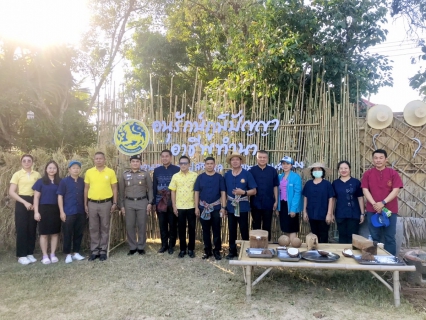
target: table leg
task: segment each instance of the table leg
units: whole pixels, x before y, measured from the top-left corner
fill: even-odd
[[[395,307],[399,307],[400,305],[400,286],[399,275],[399,271],[394,271],[393,274],[393,285],[394,299]]]
[[[247,266],[245,267],[246,279],[246,294],[247,296],[251,296],[252,290],[252,266]]]

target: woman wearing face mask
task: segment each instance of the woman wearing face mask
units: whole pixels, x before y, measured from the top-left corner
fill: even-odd
[[[59,168],[57,163],[52,160],[47,163],[45,169],[44,176],[36,182],[32,188],[35,192],[34,197],[34,219],[38,221],[40,238],[40,246],[42,251],[43,257],[41,261],[44,264],[57,263],[58,259],[55,254],[58,242],[58,238],[61,228],[60,212],[59,211],[57,191],[60,180],[59,175]],[[48,246],[48,242],[49,234],[51,241],[51,252],[50,259],[47,252]]]
[[[10,182],[9,195],[12,199],[16,200],[15,215],[16,241],[16,252],[19,264],[26,265],[37,261],[33,255],[35,247],[37,222],[34,220],[33,201],[34,192],[31,188],[37,180],[41,177],[40,174],[32,169],[33,163],[33,156],[26,154],[21,157],[22,169],[16,172],[12,177]]]
[[[315,163],[305,169],[305,173],[310,173],[313,179],[306,182],[302,193],[304,197],[304,202],[303,219],[307,222],[309,221],[312,233],[317,235],[319,243],[328,243],[328,233],[330,224],[333,222],[333,197],[335,196],[334,191],[330,182],[324,179],[326,173],[328,170],[323,163]]]
[[[352,243],[352,234],[358,234],[359,226],[364,220],[365,215],[364,210],[364,204],[363,193],[361,187],[361,182],[357,179],[351,177],[351,167],[349,161],[342,161],[338,163],[338,168],[340,177],[332,182],[333,189],[335,193],[335,217],[339,234],[339,243],[347,244]]]

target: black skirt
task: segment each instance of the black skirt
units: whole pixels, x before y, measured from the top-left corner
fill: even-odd
[[[39,228],[39,235],[47,235],[56,234],[60,233],[61,229],[60,211],[58,205],[43,204],[45,205],[39,205],[39,212],[41,216],[41,219],[38,224]]]
[[[287,233],[295,233],[299,232],[299,213],[296,213],[295,217],[293,219],[288,213],[288,206],[287,201],[281,200],[280,203],[280,211],[279,213],[280,225],[282,232]]]

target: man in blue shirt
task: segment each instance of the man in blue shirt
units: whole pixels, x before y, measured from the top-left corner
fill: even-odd
[[[249,240],[249,236],[248,213],[250,209],[249,196],[256,195],[256,189],[257,185],[251,173],[241,167],[241,165],[245,163],[245,157],[234,151],[234,152],[227,157],[227,161],[231,166],[231,170],[227,171],[224,176],[227,193],[227,207],[228,217],[229,239],[229,253],[226,257],[226,259],[232,259],[237,256],[237,248],[235,242],[237,238],[237,226],[239,225],[242,240]]]
[[[67,256],[64,263],[70,263],[74,260],[84,260],[84,257],[79,254],[82,239],[86,221],[86,217],[84,203],[84,180],[79,175],[81,171],[81,162],[73,160],[69,163],[68,168],[69,176],[68,176],[61,180],[57,191],[58,197],[58,204],[60,211],[60,217],[63,222],[62,231],[63,229],[63,251]],[[74,255],[70,255],[73,251]]]
[[[215,172],[215,160],[212,156],[205,159],[205,172],[198,176],[194,186],[194,196],[196,208],[195,209],[195,213],[200,219],[203,231],[204,253],[201,259],[207,259],[214,254],[215,260],[221,260],[221,256],[220,254],[222,242],[221,241],[221,219],[226,213],[225,209],[227,201],[226,198],[226,191],[224,179],[221,175]],[[211,228],[213,232],[213,240],[215,248],[212,253],[211,232]]]
[[[271,240],[271,228],[273,212],[277,209],[278,201],[278,185],[279,187],[278,175],[276,169],[267,165],[268,161],[268,155],[265,150],[258,151],[256,156],[257,160],[257,166],[252,167],[249,171],[252,175],[257,185],[257,191],[256,195],[250,198],[252,221],[252,229],[260,229],[268,231],[268,239]]]
[[[180,171],[180,167],[171,164],[172,154],[170,150],[163,150],[161,153],[161,161],[163,165],[155,169],[153,175],[153,211],[157,212],[159,223],[161,239],[161,247],[158,251],[158,253],[163,253],[168,250],[169,254],[173,254],[177,236],[177,218],[173,211],[171,199],[171,192],[168,188],[173,175]]]

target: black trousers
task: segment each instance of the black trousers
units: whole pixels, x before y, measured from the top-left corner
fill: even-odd
[[[190,209],[178,209],[178,228],[180,247],[180,251],[193,250],[195,249],[195,236],[196,222],[195,207]],[[188,239],[189,237],[188,245],[186,242],[187,224],[188,222]]]
[[[252,229],[256,230],[260,229],[263,230],[268,231],[268,239],[270,242],[271,238],[271,228],[272,222],[273,210],[269,210],[259,209],[253,207],[251,208],[252,222]]]
[[[228,217],[229,239],[229,251],[234,254],[238,253],[235,241],[237,240],[237,226],[239,225],[242,240],[249,241],[249,225],[248,212],[240,212],[240,217],[235,217],[234,213],[228,213]]]
[[[37,222],[34,218],[34,210],[27,210],[25,206],[21,202],[16,202],[15,211],[15,217],[16,239],[16,253],[17,257],[25,257],[28,255],[33,255],[35,247],[36,237]],[[32,204],[33,202],[33,196],[24,196],[20,195],[24,200]]]
[[[215,248],[214,251],[220,251],[222,243],[221,240],[221,219],[219,210],[215,210],[209,214],[211,214],[210,220],[205,220],[200,218],[203,233],[203,237],[204,247],[206,253],[212,251],[211,229],[213,233],[213,243]]]
[[[63,253],[68,254],[73,253],[79,253],[83,236],[83,234],[86,222],[86,213],[80,214],[68,215],[66,217],[66,221],[62,224],[63,236]]]
[[[175,246],[177,237],[177,218],[173,211],[172,206],[167,206],[167,212],[158,212],[157,214],[159,222],[161,241],[162,247],[167,247],[172,248]]]
[[[311,228],[311,232],[316,235],[317,235],[319,244],[320,243],[328,243],[329,241],[328,230],[329,232],[329,226],[326,222],[325,220],[315,220],[309,219],[310,226]]]
[[[337,226],[339,234],[339,243],[344,244],[351,244],[352,242],[352,234],[358,234],[359,230],[359,223],[360,223],[359,219],[344,218],[342,219],[336,219]]]

